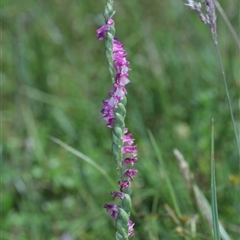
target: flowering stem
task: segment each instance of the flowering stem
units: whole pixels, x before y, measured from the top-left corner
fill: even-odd
[[[126,240],[134,235],[134,223],[129,219],[132,205],[130,194],[131,194],[131,182],[137,173],[137,170],[128,168],[129,165],[133,166],[137,159],[137,146],[133,145],[134,141],[131,133],[127,135],[128,130],[125,126],[126,108],[125,108],[127,101],[126,96],[127,92],[124,86],[131,81],[128,79],[129,63],[126,59],[127,54],[123,47],[123,44],[116,39],[115,34],[114,22],[112,17],[115,12],[113,10],[113,1],[108,1],[104,12],[105,24],[97,30],[97,39],[101,40],[105,38],[106,56],[113,84],[113,87],[109,94],[109,98],[103,101],[103,107],[101,111],[103,115],[103,119],[107,121],[107,127],[112,128],[112,150],[114,158],[116,170],[117,179],[120,190],[115,192],[111,192],[114,200],[118,196],[122,201],[120,206],[113,204],[105,204],[104,207],[113,219],[115,221],[115,225],[117,229],[116,236],[116,240]]]

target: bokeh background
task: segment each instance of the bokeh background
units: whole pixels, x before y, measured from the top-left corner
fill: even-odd
[[[50,139],[53,136],[86,155],[103,168],[115,183],[114,165],[111,150],[111,133],[101,118],[102,99],[106,99],[111,86],[111,82],[105,57],[104,42],[96,41],[96,30],[103,22],[102,14],[106,2],[102,0],[38,0],[6,1],[2,0],[1,42],[2,121],[1,210],[1,239],[70,240],[80,239],[87,240],[114,239],[115,230],[112,221],[103,208],[104,203],[113,203],[109,192],[117,189],[117,182],[114,188],[98,170]],[[114,18],[118,39],[123,42],[131,65],[130,79],[132,84],[127,85],[128,96],[126,125],[133,134],[138,146],[138,163],[135,165],[139,172],[133,183],[133,210],[132,218],[135,223],[135,239],[211,239],[200,220],[197,224],[197,234],[195,238],[176,230],[179,226],[186,230],[190,229],[189,220],[198,213],[185,186],[184,181],[173,153],[174,148],[180,149],[194,174],[196,182],[205,195],[210,201],[210,156],[211,118],[215,119],[215,148],[219,217],[232,239],[237,239],[240,233],[239,204],[240,189],[239,182],[239,160],[231,121],[217,56],[208,27],[202,24],[195,13],[188,10],[181,0],[159,1],[116,0],[114,5],[116,12]],[[237,126],[239,127],[239,50],[228,28],[218,12],[218,36],[219,45],[222,56]],[[224,1],[219,1],[235,30],[239,30],[239,2],[235,0]],[[175,213],[165,179],[166,173],[171,179],[179,206],[183,215],[182,222],[177,223],[167,209],[166,205]],[[156,141],[167,171],[163,171],[154,151],[147,131],[152,132]]]

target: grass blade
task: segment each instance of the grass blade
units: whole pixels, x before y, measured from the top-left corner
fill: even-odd
[[[174,189],[169,176],[167,173],[167,169],[166,168],[160,152],[156,142],[152,133],[153,132],[148,131],[148,134],[150,138],[150,140],[156,154],[157,158],[164,173],[166,173],[165,176],[166,184],[169,191],[170,197],[171,195],[173,205],[176,213],[179,218],[182,215],[180,209],[179,204],[178,206],[178,201],[175,194]]]
[[[96,163],[96,162],[77,150],[66,144],[60,140],[54,137],[50,137],[50,139],[54,142],[58,144],[64,148],[89,164],[101,173],[106,179],[113,188],[117,187],[116,186],[115,182],[112,179],[101,166]]]
[[[220,68],[222,73],[222,77],[224,85],[226,95],[229,108],[231,118],[234,132],[235,137],[238,150],[238,157],[240,157],[240,151],[239,138],[238,140],[239,135],[237,129],[233,112],[232,105],[229,93],[227,82],[225,74],[223,67],[223,65],[221,55],[219,49],[217,40],[213,38],[213,41],[216,49],[219,62]]]
[[[212,214],[213,228],[214,236],[214,240],[220,240],[219,229],[218,210],[217,203],[216,188],[215,169],[214,149],[214,121],[212,118],[212,123],[211,142],[211,196]]]
[[[207,225],[205,225],[205,221],[204,220],[204,225],[207,230],[209,225],[210,227],[210,232],[213,226],[212,221],[213,223],[211,212],[211,208],[209,203],[203,193],[195,182],[193,173],[190,170],[188,164],[179,150],[175,149],[174,150],[174,154],[177,160],[178,160],[179,166],[183,176],[186,183],[186,187],[191,191],[189,192],[194,191],[193,192],[197,206],[200,212],[201,217],[202,217],[207,221]],[[230,236],[228,234],[220,222],[219,223],[219,229],[222,240],[231,240]]]

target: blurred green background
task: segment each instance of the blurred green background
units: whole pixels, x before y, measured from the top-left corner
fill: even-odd
[[[1,239],[70,240],[79,239],[88,240],[114,239],[115,230],[112,221],[103,208],[104,203],[113,203],[109,191],[115,190],[98,170],[51,140],[49,136],[54,136],[87,156],[104,168],[115,182],[114,164],[111,149],[111,133],[101,118],[102,99],[106,99],[111,87],[111,82],[105,57],[104,42],[96,41],[96,30],[103,22],[102,12],[105,6],[105,1],[77,0],[32,0],[12,1],[2,0],[1,45],[2,118],[1,221]],[[198,213],[187,190],[173,153],[173,148],[178,148],[183,154],[195,176],[197,184],[210,201],[210,152],[211,118],[215,119],[215,144],[219,217],[232,239],[237,239],[240,233],[239,204],[240,199],[239,170],[239,160],[230,117],[217,57],[208,27],[202,24],[194,12],[188,11],[181,0],[161,1],[156,0],[150,1],[123,0],[114,2],[116,13],[114,17],[118,39],[123,42],[131,65],[130,79],[132,84],[127,85],[128,96],[126,125],[133,134],[138,146],[138,162],[135,166],[139,172],[133,183],[133,203],[134,209],[132,218],[135,223],[135,239],[187,239],[185,235],[175,229],[179,226],[186,230],[190,228],[188,220],[177,224],[166,209],[166,204],[174,211],[169,192],[166,186],[165,175],[170,177],[184,219],[190,219]],[[218,11],[218,39],[237,125],[239,128],[239,49]],[[234,28],[239,29],[239,3],[235,0],[225,1],[220,2]],[[163,172],[149,139],[147,129],[153,133],[166,166],[168,172]],[[211,239],[200,220],[197,224],[197,237],[188,239]]]

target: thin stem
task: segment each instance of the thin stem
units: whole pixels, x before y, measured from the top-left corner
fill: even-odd
[[[221,6],[217,0],[215,0],[214,3],[226,24],[230,31],[239,49],[240,49],[240,41],[236,32],[228,18]]]
[[[234,118],[232,106],[230,97],[227,83],[225,73],[223,67],[221,55],[219,49],[217,40],[215,36],[213,36],[213,40],[217,53],[220,66],[222,74],[222,77],[226,94],[229,108],[232,122],[233,127],[234,131],[234,133],[237,145],[239,157],[240,157],[240,148],[239,141],[238,137],[237,130],[235,122],[235,118]]]
[[[216,188],[215,168],[214,147],[214,119],[212,119],[212,123],[211,140],[211,195],[212,215],[212,219],[214,236],[214,240],[220,240],[219,228],[218,211],[217,203]]]

